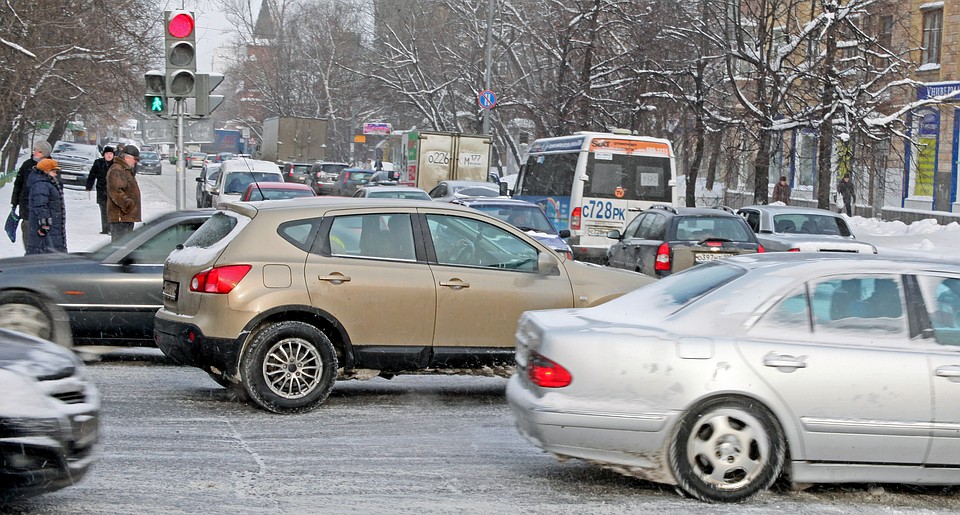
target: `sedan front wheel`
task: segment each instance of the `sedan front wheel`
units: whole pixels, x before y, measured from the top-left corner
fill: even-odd
[[[271,324],[256,333],[241,361],[242,381],[249,398],[260,407],[275,413],[299,413],[309,411],[317,407],[327,398],[336,380],[338,363],[334,347],[327,336],[314,326],[299,321],[285,321]]]

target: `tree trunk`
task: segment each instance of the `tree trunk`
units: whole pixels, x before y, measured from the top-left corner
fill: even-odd
[[[722,132],[719,131],[711,135],[711,151],[708,163],[706,167],[707,172],[705,184],[705,189],[709,191],[713,190],[716,178],[718,165],[720,167],[720,153],[722,141]]]
[[[824,83],[821,93],[821,106],[827,110],[822,119],[819,133],[818,148],[817,189],[816,193],[817,207],[824,209],[829,209],[831,189],[831,177],[832,147],[834,136],[834,130],[831,112],[831,107],[836,103],[836,76],[834,70],[835,55],[837,51],[836,38],[834,26],[830,25],[825,36],[825,54],[822,75]],[[830,8],[825,5],[825,9]]]
[[[771,135],[769,129],[761,127],[759,139],[759,146],[754,163],[754,203],[764,205],[768,204],[769,188],[769,167],[771,147]]]
[[[696,186],[703,154],[705,134],[705,128],[702,116],[697,116],[694,131],[694,136],[695,142],[693,155],[690,161],[686,176],[686,206],[691,207],[696,207]]]
[[[68,121],[65,117],[59,116],[54,122],[47,140],[51,147],[59,140],[63,139],[65,133],[68,125]]]

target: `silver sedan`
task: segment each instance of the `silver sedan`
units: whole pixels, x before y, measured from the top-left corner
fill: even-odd
[[[775,253],[741,256],[698,266],[594,308],[527,312],[517,330],[517,373],[510,379],[506,393],[521,432],[533,444],[558,456],[584,459],[633,476],[675,485],[690,496],[707,501],[740,501],[768,488],[782,474],[794,483],[869,483],[960,484],[960,293],[960,265],[889,259],[869,255]]]

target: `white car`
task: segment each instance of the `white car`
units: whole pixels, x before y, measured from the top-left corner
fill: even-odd
[[[249,184],[256,182],[284,182],[283,176],[276,164],[266,161],[243,158],[226,160],[221,164],[220,173],[215,186],[210,193],[212,208],[223,202],[239,201],[246,190]]]

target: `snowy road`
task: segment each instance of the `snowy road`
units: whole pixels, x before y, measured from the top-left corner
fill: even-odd
[[[766,493],[741,506],[707,505],[680,497],[672,489],[620,476],[579,461],[561,463],[526,443],[517,433],[504,399],[504,378],[413,376],[338,383],[326,405],[311,413],[293,416],[271,415],[233,399],[200,370],[166,364],[150,351],[131,351],[140,361],[104,361],[88,368],[103,392],[104,410],[102,444],[95,468],[79,485],[4,508],[6,513],[415,513],[419,514],[476,513],[584,514],[667,513],[933,513],[960,512],[960,500],[955,489],[852,486],[821,487],[798,493],[781,491]]]

